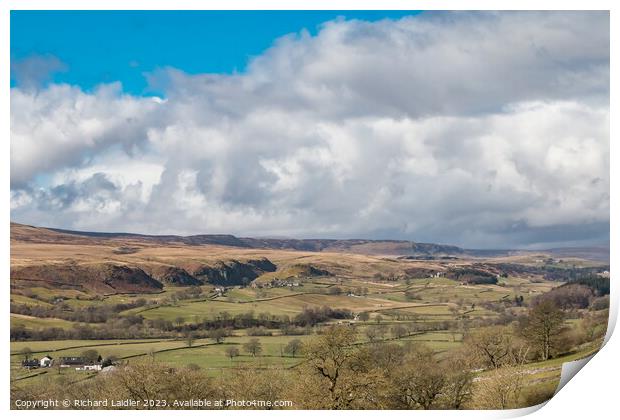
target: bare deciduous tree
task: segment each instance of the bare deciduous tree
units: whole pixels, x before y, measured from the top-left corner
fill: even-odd
[[[254,357],[255,357],[262,352],[262,345],[259,339],[255,338],[253,338],[243,345],[243,349]]]
[[[303,344],[301,340],[299,339],[294,339],[290,341],[289,341],[285,348],[284,349],[285,352],[291,354],[294,358],[298,352],[302,349]]]
[[[535,346],[540,353],[540,358],[545,361],[550,357],[557,344],[557,338],[563,331],[565,316],[562,310],[551,300],[541,300],[531,308],[522,325],[521,331],[525,338]]]
[[[485,327],[477,330],[466,336],[465,343],[475,356],[477,356],[481,364],[485,367],[498,368],[512,361],[511,355],[513,343],[513,334],[507,327]]]
[[[227,347],[225,351],[226,356],[230,358],[232,363],[232,361],[234,357],[238,357],[240,353],[238,348],[234,346],[229,346],[231,347]]]
[[[499,369],[495,369],[486,376],[481,378],[476,384],[475,397],[476,404],[479,408],[490,409],[505,409],[518,407],[525,375],[521,366],[506,366]]]

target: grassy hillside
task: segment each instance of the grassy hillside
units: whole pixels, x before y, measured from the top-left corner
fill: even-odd
[[[526,253],[498,257],[402,258],[376,254],[377,244],[364,242],[281,243],[284,249],[274,249],[276,242],[262,241],[252,249],[247,239],[241,245],[230,237],[144,237],[137,235],[83,235],[12,224],[11,247],[11,379],[15,392],[41,386],[55,390],[55,384],[80,384],[106,380],[96,374],[66,369],[27,370],[20,366],[24,358],[77,356],[93,351],[125,369],[149,364],[204,374],[206,378],[229,378],[247,371],[260,380],[266,372],[293,377],[304,374],[310,356],[304,352],[332,327],[353,331],[355,338],[340,351],[359,355],[356,363],[375,357],[380,364],[383,352],[400,354],[393,345],[410,355],[429,350],[436,366],[450,366],[451,360],[476,353],[471,340],[480,340],[489,329],[508,336],[512,351],[524,344],[527,320],[540,297],[549,295],[582,305],[563,308],[562,327],[550,359],[542,361],[536,350],[526,352],[518,371],[524,376],[523,388],[512,404],[521,406],[545,399],[556,387],[562,362],[583,357],[597,350],[606,327],[608,298],[600,293],[605,288],[588,288],[596,281],[575,281],[581,276],[595,276],[609,267],[576,258],[555,259],[548,254]],[[496,381],[499,372],[473,358],[474,388],[479,390]],[[293,357],[286,345],[299,339],[301,349]],[[261,349],[253,356],[246,344],[258,339]],[[403,243],[391,241],[388,245],[396,251]],[[239,352],[231,358],[229,353],[233,347]]]

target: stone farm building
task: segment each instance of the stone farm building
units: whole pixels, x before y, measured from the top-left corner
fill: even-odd
[[[87,364],[89,364],[88,363],[85,358],[81,357],[61,357],[60,360],[60,367],[81,367]]]
[[[72,367],[78,370],[99,371],[102,369],[102,365],[101,361],[93,362],[82,357],[60,357],[60,367],[63,368]]]

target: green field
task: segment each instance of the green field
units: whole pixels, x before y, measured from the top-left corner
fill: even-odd
[[[301,312],[304,307],[317,307],[328,306],[333,308],[346,309],[356,312],[373,311],[397,305],[393,302],[383,299],[360,297],[338,296],[310,293],[292,292],[282,293],[279,297],[261,298],[252,300],[239,298],[240,292],[235,291],[231,300],[225,297],[214,300],[180,302],[174,305],[161,306],[151,309],[132,309],[126,313],[139,313],[147,319],[155,319],[159,318],[172,321],[179,317],[189,316],[194,317],[213,319],[221,312],[227,312],[232,315],[250,312],[258,313],[268,313],[272,315],[286,315],[293,316]]]
[[[158,294],[122,294],[107,296],[96,296],[69,290],[54,291],[43,288],[34,288],[26,295],[12,293],[11,298],[13,304],[51,306],[50,301],[62,297],[62,303],[72,308],[83,308],[87,306],[125,304],[144,298],[148,304],[121,312],[120,316],[139,315],[148,320],[163,319],[171,322],[177,327],[162,338],[106,340],[67,340],[11,342],[11,382],[16,385],[38,384],[47,381],[74,383],[92,378],[97,373],[77,372],[73,369],[37,369],[30,371],[21,367],[23,349],[27,347],[37,359],[47,354],[56,359],[63,356],[79,356],[87,350],[96,350],[103,358],[114,358],[120,363],[132,364],[145,361],[156,361],[180,368],[190,366],[201,370],[210,376],[218,376],[230,369],[290,369],[305,362],[303,353],[293,357],[283,350],[292,339],[311,340],[319,329],[329,324],[354,324],[358,332],[356,346],[371,346],[371,339],[404,345],[418,344],[431,348],[440,362],[463,345],[463,332],[455,321],[465,319],[473,323],[467,330],[474,333],[481,323],[498,318],[501,314],[496,308],[522,294],[527,303],[532,297],[549,290],[560,283],[511,277],[501,279],[501,285],[464,285],[446,278],[425,278],[394,282],[375,282],[352,278],[295,278],[296,287],[230,288],[221,296],[216,294],[211,286],[204,286],[199,298],[178,298],[185,287],[167,287]],[[220,343],[205,337],[206,331],[198,331],[190,346],[181,328],[200,321],[218,319],[223,311],[233,316],[250,312],[257,318],[260,314],[287,315],[292,319],[306,308],[325,307],[351,311],[357,318],[342,320],[332,319],[306,331],[309,335],[284,336],[280,330],[270,330],[271,336],[250,337],[247,329],[236,329]],[[526,389],[530,392],[550,393],[557,387],[562,363],[587,356],[595,350],[595,346],[589,346],[558,358],[526,365]],[[66,320],[11,314],[11,325],[28,329],[55,328],[71,329],[75,323]],[[254,358],[242,346],[253,338],[259,339],[263,350]],[[232,346],[238,347],[240,355],[231,360],[225,352]],[[569,319],[566,324],[577,331],[581,326],[581,319]],[[406,335],[395,337],[396,326],[405,327]],[[361,296],[348,293],[365,289]],[[360,314],[368,314],[368,320],[362,322]],[[527,308],[512,307],[519,314]],[[339,295],[332,292],[336,287],[342,290]],[[478,374],[483,381],[488,372]]]
[[[25,315],[17,314],[11,314],[11,326],[22,326],[26,328],[49,328],[53,327],[60,328],[71,328],[74,323],[66,320],[54,318],[39,318]]]

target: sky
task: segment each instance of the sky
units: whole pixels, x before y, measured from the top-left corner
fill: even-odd
[[[397,239],[453,244],[473,248],[539,248],[609,244],[609,15],[605,12],[120,12],[11,12],[11,19],[11,219],[16,222],[67,229],[164,234],[228,233],[243,236]]]
[[[120,81],[125,92],[137,95],[162,95],[149,88],[144,73],[163,67],[174,67],[191,74],[210,73],[232,74],[244,71],[249,60],[269,48],[276,38],[304,30],[314,36],[323,22],[338,19],[361,19],[371,21],[417,14],[411,11],[307,11],[302,13],[281,11],[27,11],[11,11],[11,59],[18,63],[33,56],[40,56],[59,60],[55,73],[35,77],[37,82],[69,83],[90,91],[99,84]],[[11,87],[18,84],[18,73],[11,76]]]

